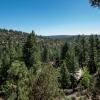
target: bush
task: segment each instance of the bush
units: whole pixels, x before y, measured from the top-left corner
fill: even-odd
[[[73,96],[72,95],[71,100],[76,100],[76,98],[77,97]]]
[[[43,66],[42,67],[42,68],[40,72],[40,73],[37,74],[35,80],[34,79],[31,79],[31,87],[30,90],[31,88],[30,93],[29,96],[30,94],[30,100],[48,100],[48,98],[51,100],[52,100],[58,96],[58,90],[59,92],[58,85],[57,76],[56,69],[54,68],[50,65],[45,65]],[[34,82],[32,81],[34,80]]]
[[[92,77],[89,73],[88,69],[85,68],[83,72],[81,83],[85,88],[91,87],[90,86],[91,83]]]
[[[28,72],[27,68],[23,62],[18,61],[14,61],[14,63],[13,61],[8,71],[8,75],[7,80],[5,86],[3,86],[4,92],[5,90],[6,98],[8,100],[15,100],[13,99],[22,100],[28,100],[28,80],[29,82],[28,77]]]

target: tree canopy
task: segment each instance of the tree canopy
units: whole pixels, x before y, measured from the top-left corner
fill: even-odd
[[[90,0],[91,5],[97,7],[99,7],[100,5],[100,0]]]

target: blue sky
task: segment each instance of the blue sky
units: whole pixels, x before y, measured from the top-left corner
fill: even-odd
[[[98,8],[94,8],[89,5],[89,0],[0,0],[0,28],[4,28],[17,30],[21,30],[27,32],[31,32],[31,30],[33,30],[39,35],[64,35],[81,34],[89,34],[93,33],[96,34],[100,34],[100,9]]]

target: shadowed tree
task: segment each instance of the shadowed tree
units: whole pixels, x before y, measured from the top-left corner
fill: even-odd
[[[66,58],[66,54],[67,54],[69,48],[68,47],[68,43],[66,42],[62,48],[61,53],[61,60],[64,60]]]
[[[75,40],[75,44],[74,48],[75,52],[75,57],[77,58],[77,62],[78,62],[80,68],[83,68],[85,64],[86,58],[86,49],[85,44],[86,46],[85,36],[84,35],[80,36],[81,35],[77,36],[77,38]]]
[[[95,53],[96,57],[96,63],[100,62],[100,42],[98,36],[99,35],[95,35],[95,43],[96,55]]]
[[[89,38],[89,51],[88,52],[89,54],[88,67],[91,74],[96,72],[96,66],[94,58],[94,36],[92,34]]]
[[[49,52],[47,46],[45,46],[44,49],[42,58],[43,62],[48,62],[49,60]]]
[[[90,0],[91,7],[92,6],[99,7],[100,5],[100,0]]]
[[[60,77],[61,88],[66,89],[67,88],[71,85],[70,78],[70,73],[69,73],[65,62],[63,60],[63,64],[62,64],[60,72],[61,78]]]

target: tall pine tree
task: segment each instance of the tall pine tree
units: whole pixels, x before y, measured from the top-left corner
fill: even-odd
[[[45,46],[43,52],[42,58],[43,62],[48,62],[49,60],[49,52],[47,46]]]
[[[61,60],[64,60],[66,56],[67,52],[69,48],[68,47],[68,43],[66,42],[62,48],[61,53]]]
[[[89,51],[88,52],[89,54],[88,67],[91,74],[96,72],[96,67],[94,59],[94,36],[92,34],[89,38]]]
[[[95,44],[96,54],[95,52],[96,58],[96,62],[97,64],[100,60],[100,42],[98,36],[99,35],[95,35]]]
[[[33,30],[31,34],[29,34],[29,35],[23,49],[23,58],[27,67],[29,68],[27,69],[33,68],[34,72],[36,71],[40,64],[40,55],[37,41],[34,31]]]
[[[70,87],[71,84],[70,79],[70,73],[68,71],[65,61],[63,61],[63,65],[62,63],[60,71],[61,79],[60,77],[61,88],[65,89]]]

